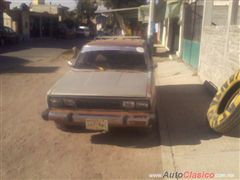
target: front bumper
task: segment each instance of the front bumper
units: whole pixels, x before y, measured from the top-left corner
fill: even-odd
[[[44,120],[51,120],[56,122],[57,123],[68,125],[72,125],[85,126],[86,120],[90,119],[93,120],[103,119],[108,121],[108,126],[111,127],[147,127],[149,124],[150,120],[154,119],[155,118],[155,114],[154,113],[146,112],[136,112],[120,111],[88,110],[68,110],[50,109],[52,110],[47,110],[42,113],[42,116]]]

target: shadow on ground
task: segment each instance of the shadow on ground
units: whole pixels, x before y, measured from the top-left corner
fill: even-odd
[[[0,48],[0,54],[5,53],[27,49],[34,48],[54,48],[67,49],[71,49],[75,46],[79,48],[84,44],[91,40],[92,39],[75,38],[73,39],[34,39],[29,41],[23,42],[13,45],[8,45],[1,47]]]
[[[221,137],[221,135],[217,134],[209,127],[208,122],[206,116],[209,105],[213,97],[207,92],[206,88],[202,85],[174,85],[170,86],[161,86],[157,88],[158,100],[158,109],[160,124],[160,131],[164,131],[161,133],[166,133],[170,141],[162,141],[161,144],[172,146],[175,145],[191,145],[200,144],[202,140],[206,140],[215,139]]]
[[[30,62],[29,61],[24,59],[14,57],[2,56],[0,54],[0,74],[5,73],[52,73],[58,70],[59,67],[53,66],[29,66],[26,64]]]
[[[58,124],[57,123],[57,128],[65,132],[70,133],[77,133],[81,134],[82,133],[94,133],[91,137],[91,142],[94,144],[101,144],[118,146],[122,147],[143,148],[148,148],[158,146],[160,145],[159,136],[159,134],[155,128],[154,132],[148,135],[144,134],[139,131],[139,129],[133,128],[111,128],[108,133],[107,131],[106,133],[99,131],[93,131],[87,130],[83,127],[71,126],[66,126]]]
[[[209,126],[206,118],[206,114],[210,103],[213,97],[208,92],[206,88],[202,85],[173,85],[169,86],[161,86],[157,87],[158,110],[159,122],[160,126],[159,130],[161,134],[165,133],[168,138],[161,138],[161,143],[157,132],[147,136],[142,135],[134,129],[115,129],[107,133],[102,133],[94,134],[91,139],[91,142],[95,144],[102,144],[119,146],[124,147],[143,148],[156,147],[154,146],[165,145],[171,146],[176,145],[191,145],[200,144],[202,140],[207,140],[219,138],[222,136],[213,131]]]
[[[213,97],[208,92],[203,85],[173,85],[169,86],[161,86],[157,87],[158,110],[159,122],[160,126],[159,130],[161,134],[165,133],[168,138],[161,138],[161,143],[155,134],[151,137],[141,137],[137,134],[130,132],[127,133],[123,131],[118,132],[114,133],[104,134],[97,134],[92,137],[92,143],[125,146],[133,146],[141,148],[145,147],[161,145],[166,145],[170,146],[177,145],[191,145],[200,144],[201,140],[205,140],[216,139],[222,136],[213,131],[209,126],[206,118],[206,114],[210,103]]]
[[[162,57],[161,58],[165,57],[169,57],[170,53],[169,51],[165,51],[161,52],[156,52],[155,51],[154,56]]]
[[[123,147],[142,148],[146,148],[155,147],[160,145],[159,136],[157,132],[153,132],[152,134],[146,135],[142,134],[136,129],[114,129],[107,133],[104,133],[96,134],[92,136],[91,141],[94,144],[100,144],[113,145]]]

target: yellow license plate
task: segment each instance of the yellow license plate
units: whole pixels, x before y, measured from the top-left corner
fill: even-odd
[[[85,125],[86,125],[86,129],[91,130],[99,130],[108,131],[108,122],[107,120],[97,119],[87,119]]]

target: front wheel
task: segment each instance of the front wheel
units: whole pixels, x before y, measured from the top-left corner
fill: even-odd
[[[65,124],[61,123],[55,122],[56,127],[60,130],[65,131],[63,132],[77,133],[84,132],[85,130],[82,126],[78,125]]]
[[[155,114],[155,118],[152,119],[151,118],[147,127],[141,128],[139,130],[140,133],[144,135],[150,135],[154,133],[157,133],[158,136],[159,132],[159,122],[157,110],[156,110]]]
[[[0,46],[4,46],[4,43],[5,45],[4,39],[0,39]]]

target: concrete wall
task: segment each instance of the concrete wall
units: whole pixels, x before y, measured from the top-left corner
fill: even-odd
[[[45,4],[45,0],[32,0],[32,4],[37,5],[41,4]]]
[[[3,18],[4,26],[6,26],[12,28],[12,19],[8,14],[4,12],[3,14]]]
[[[12,20],[12,17],[8,15],[8,14],[4,12],[3,15],[4,26],[11,28],[16,32],[18,32],[18,29],[17,22]]]
[[[3,0],[0,0],[0,30],[2,30],[3,26]]]
[[[0,11],[0,31],[3,27],[3,12],[1,8]]]
[[[225,25],[226,27],[227,23],[227,18],[228,10],[228,6],[215,6],[213,7],[212,16],[212,23],[213,23],[218,26]],[[239,26],[240,22],[240,10],[238,12],[238,16],[237,14],[238,18],[237,23]],[[239,8],[240,9],[240,5]]]
[[[54,15],[58,14],[58,6],[56,5],[32,5],[30,9],[31,12],[46,13],[52,14]]]
[[[219,88],[233,73],[240,69],[240,26],[231,26],[229,33],[229,40],[227,41],[227,26],[204,26],[203,28],[201,46],[200,62],[199,69],[199,73],[200,77],[203,81],[207,80],[212,82],[214,84]]]

